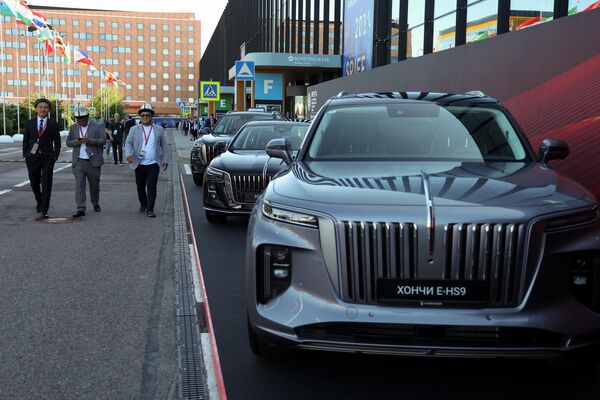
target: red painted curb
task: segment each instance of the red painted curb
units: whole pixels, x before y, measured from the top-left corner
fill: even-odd
[[[221,367],[211,315],[206,291],[198,252],[192,223],[189,210],[189,205],[186,191],[182,176],[180,173],[180,183],[182,191],[186,218],[191,235],[194,252],[194,257],[199,279],[200,288],[202,293],[203,303],[207,325],[207,329],[209,334],[212,352],[212,358],[216,381],[218,394],[220,400],[226,400],[227,398]]]

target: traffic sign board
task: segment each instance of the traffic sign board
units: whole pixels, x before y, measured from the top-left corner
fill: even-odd
[[[201,84],[200,96],[201,100],[208,101],[220,101],[220,83],[218,82],[202,81]]]
[[[95,107],[89,107],[88,112],[89,110],[89,114],[95,114],[96,110]]]
[[[181,101],[179,103],[179,108],[182,109],[183,109],[184,106],[185,108],[185,102]]]
[[[235,65],[236,75],[235,79],[239,81],[253,81],[255,78],[255,65],[253,61],[235,61]]]
[[[70,113],[74,113],[75,109],[76,106],[74,104],[70,104],[69,107],[69,111]]]

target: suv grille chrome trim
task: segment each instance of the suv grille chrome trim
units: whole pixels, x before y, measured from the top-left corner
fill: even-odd
[[[447,280],[482,280],[488,282],[487,307],[503,307],[516,306],[521,299],[524,266],[521,245],[524,241],[525,229],[524,224],[448,224],[436,227],[444,243],[436,247],[436,259],[444,264],[439,276],[432,279]],[[340,260],[340,296],[343,301],[362,304],[377,304],[377,278],[412,279],[418,280],[420,268],[426,268],[427,257],[418,257],[429,253],[425,247],[427,242],[425,236],[419,242],[419,226],[413,223],[353,221],[342,221],[340,225],[340,243],[342,256]]]
[[[250,203],[244,199],[244,193],[259,193],[263,191],[272,179],[272,176],[267,175],[265,180],[262,175],[231,175],[231,183],[233,194],[233,198],[236,203]]]
[[[216,157],[222,153],[222,151],[218,151],[215,147],[216,146],[207,144],[206,146],[205,144],[206,158],[206,165],[209,165],[212,160]]]

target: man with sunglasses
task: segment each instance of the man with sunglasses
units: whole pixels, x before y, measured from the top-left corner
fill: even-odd
[[[163,128],[153,122],[154,111],[149,103],[144,103],[140,108],[138,112],[141,118],[140,124],[136,125],[131,128],[126,141],[125,150],[126,158],[135,173],[138,196],[140,204],[139,212],[145,212],[148,217],[155,217],[154,208],[157,191],[157,183],[160,169],[159,165],[165,170],[167,169],[170,155],[168,146]]]
[[[70,128],[66,143],[67,146],[73,147],[72,160],[72,170],[75,177],[76,186],[75,195],[77,206],[77,210],[72,218],[78,218],[85,216],[86,208],[86,178],[89,183],[90,189],[90,198],[95,212],[101,212],[99,202],[101,166],[104,164],[103,149],[106,140],[104,128],[98,124],[89,123],[89,114],[87,109],[83,104],[78,104],[74,110],[74,114],[76,121]]]
[[[48,218],[48,212],[51,195],[54,165],[59,156],[61,144],[60,131],[58,124],[48,116],[52,106],[52,104],[47,98],[40,98],[35,101],[34,106],[37,116],[29,120],[25,128],[23,140],[23,157],[25,158],[29,176],[30,184],[36,200],[36,211],[41,214],[41,218]]]

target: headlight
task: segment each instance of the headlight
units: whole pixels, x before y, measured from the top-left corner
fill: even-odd
[[[275,207],[266,201],[264,201],[262,210],[264,215],[269,218],[281,221],[300,225],[314,228],[318,228],[318,218],[315,216],[294,211],[290,210],[286,210],[281,208]]]
[[[220,170],[209,166],[206,170],[205,173],[205,180],[208,182],[213,182],[220,183],[224,182],[224,180],[229,178],[229,174],[225,171]]]
[[[202,143],[194,143],[193,148],[193,149],[197,150],[201,150],[205,145]]]

